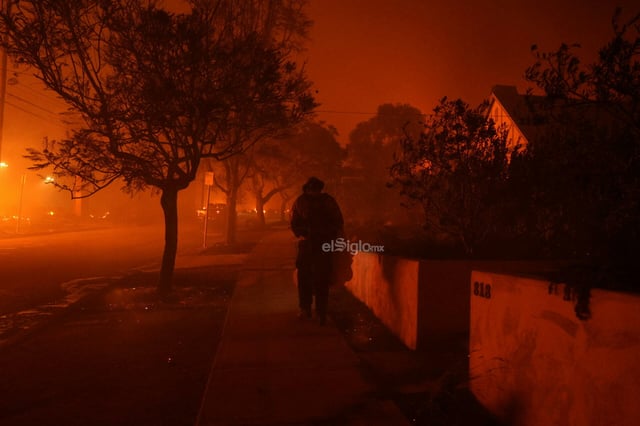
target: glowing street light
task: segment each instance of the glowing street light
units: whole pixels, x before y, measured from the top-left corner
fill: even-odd
[[[52,176],[48,176],[44,179],[44,183],[49,184],[49,183],[53,183],[55,180]]]
[[[7,168],[8,166],[9,165],[5,162],[0,162],[0,168]]]

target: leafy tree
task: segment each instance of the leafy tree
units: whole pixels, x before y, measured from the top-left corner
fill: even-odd
[[[234,101],[233,123],[224,134],[224,139],[233,141],[233,145],[242,147],[242,151],[266,140],[275,139],[288,132],[290,127],[300,120],[306,112],[317,106],[308,94],[309,83],[303,80],[290,82],[289,86],[271,87],[271,81],[267,78],[264,85],[256,85],[246,84],[238,86],[237,101]],[[231,0],[220,0],[217,4],[221,13],[234,25],[229,28],[234,37],[242,39],[248,35],[255,35],[267,46],[286,56],[302,51],[311,23],[304,12],[307,0],[249,0],[245,1]],[[253,149],[242,158],[229,158],[223,161],[224,173],[220,174],[215,184],[225,193],[227,207],[226,244],[235,244],[237,231],[237,207],[240,189],[251,172]],[[267,108],[256,110],[254,100],[263,97],[262,91],[275,90],[282,91],[285,96],[290,96],[289,102]],[[294,63],[284,63],[286,72],[295,71]],[[280,72],[280,67],[274,67],[271,71]]]
[[[613,37],[601,48],[595,62],[584,65],[576,52],[579,46],[562,44],[556,52],[541,52],[534,46],[536,61],[526,72],[527,79],[543,90],[546,96],[545,102],[534,105],[534,113],[544,119],[544,129],[530,144],[520,160],[519,172],[530,182],[527,192],[538,215],[537,222],[547,224],[548,240],[555,243],[555,250],[561,255],[572,257],[589,266],[593,272],[582,278],[602,286],[628,286],[635,278],[635,253],[640,247],[640,104],[640,13],[621,25],[619,9],[613,19]]]
[[[233,19],[238,17],[221,5],[237,2],[192,1],[190,14],[173,14],[163,9],[154,1],[125,0],[115,1],[86,1],[29,0],[17,2],[0,16],[0,43],[17,62],[31,68],[37,77],[83,118],[84,126],[76,130],[65,140],[51,141],[41,150],[29,150],[36,168],[51,168],[59,186],[70,191],[75,196],[88,196],[116,181],[123,182],[125,191],[137,191],[150,187],[160,192],[165,221],[165,243],[159,285],[161,291],[170,290],[177,248],[177,194],[193,181],[201,161],[206,158],[224,159],[243,151],[252,139],[228,137],[236,130],[256,132],[275,123],[279,126],[298,119],[314,106],[305,74],[286,56],[289,52],[272,43],[252,28],[238,29]]]
[[[424,120],[423,115],[417,108],[407,104],[383,104],[378,107],[376,115],[369,120],[359,123],[349,136],[349,143],[347,147],[348,157],[346,163],[347,184],[343,187],[346,216],[368,224],[379,223],[398,217],[401,200],[397,192],[388,188],[389,171],[394,161],[394,154],[400,146],[400,142],[407,134],[416,138],[421,132]]]
[[[256,147],[253,154],[251,189],[256,201],[259,224],[264,225],[265,221],[262,211],[265,204],[271,200],[276,194],[280,194],[285,204],[290,201],[294,194],[299,193],[299,187],[311,176],[322,176],[330,186],[331,180],[338,176],[345,153],[336,140],[336,130],[321,123],[306,121],[299,125],[283,138],[270,140]],[[281,218],[284,219],[283,215],[285,207],[281,205]]]
[[[536,62],[526,70],[525,77],[542,89],[551,100],[571,100],[597,104],[627,125],[629,130],[634,132],[637,138],[640,133],[640,12],[625,23],[620,24],[621,9],[617,9],[613,19],[613,38],[600,49],[597,61],[584,66],[575,51],[581,46],[563,44],[554,52],[540,52],[536,45],[531,47],[536,57]]]
[[[499,224],[498,220],[501,200],[500,194],[504,190],[508,172],[507,133],[497,128],[487,114],[488,104],[484,103],[473,109],[461,100],[449,100],[444,97],[434,109],[434,114],[427,118],[424,131],[417,138],[408,134],[401,142],[401,146],[395,162],[391,168],[391,176],[395,185],[399,186],[402,194],[421,205],[425,214],[427,229],[435,234],[441,233],[459,242],[467,254],[471,255]]]

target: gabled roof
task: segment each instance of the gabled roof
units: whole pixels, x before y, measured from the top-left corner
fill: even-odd
[[[534,110],[540,110],[535,106],[541,106],[546,99],[546,97],[527,94],[519,94],[515,86],[497,85],[492,88],[492,90],[490,98],[491,102],[498,102],[509,117],[503,117],[504,121],[511,122],[516,125],[525,138],[530,141],[536,137],[540,130],[540,118],[535,115]]]
[[[574,99],[552,99],[545,96],[518,93],[515,86],[497,85],[492,88],[490,99],[493,114],[498,108],[497,102],[503,115],[496,121],[500,124],[505,122],[510,125],[515,125],[524,138],[529,142],[539,137],[544,137],[545,133],[549,131],[551,126],[561,125],[566,126],[580,125],[587,123],[595,127],[612,128],[620,123],[620,118],[612,114],[603,103]]]

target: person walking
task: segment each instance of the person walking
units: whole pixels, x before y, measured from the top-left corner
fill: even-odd
[[[295,236],[299,238],[296,262],[300,316],[304,318],[311,318],[313,301],[315,295],[315,310],[321,325],[326,322],[329,288],[332,275],[332,253],[323,246],[342,235],[343,231],[343,218],[338,204],[332,196],[322,191],[325,183],[315,177],[310,177],[303,187],[303,194],[299,196],[293,204],[291,216],[291,229]]]

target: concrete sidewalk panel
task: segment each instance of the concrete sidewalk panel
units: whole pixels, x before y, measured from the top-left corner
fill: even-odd
[[[231,338],[225,341],[225,345],[219,349],[217,362],[220,368],[236,368],[240,367],[261,368],[281,368],[286,365],[295,368],[317,368],[325,366],[334,368],[357,367],[361,364],[359,360],[348,348],[343,347],[344,343],[333,336],[328,334],[323,335],[300,335],[291,334],[284,336],[272,336],[237,338]],[[290,344],[293,338],[297,344]]]
[[[214,372],[210,386],[215,398],[211,403],[210,408],[202,418],[201,425],[230,425],[267,424],[271,425],[310,422],[334,417],[348,409],[362,404],[366,395],[372,388],[363,382],[358,370],[350,367],[334,369],[324,367],[304,368],[292,368],[284,365],[282,368],[262,369],[240,369],[218,370]],[[242,408],[238,407],[238,401],[242,401]]]
[[[385,424],[409,424],[392,402],[376,400],[376,386],[364,378],[359,358],[351,350],[338,330],[333,325],[321,326],[315,321],[298,319],[297,290],[293,282],[293,268],[295,246],[287,231],[273,234],[256,246],[250,255],[232,297],[227,320],[214,362],[199,416],[198,425],[228,425]]]

